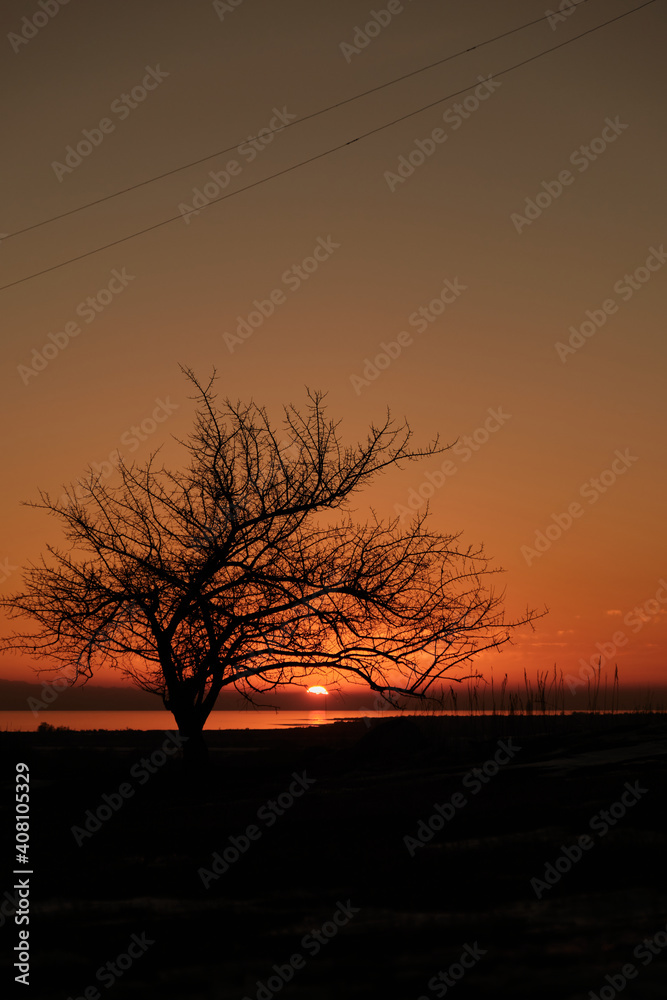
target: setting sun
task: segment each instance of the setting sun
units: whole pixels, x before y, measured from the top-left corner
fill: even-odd
[[[328,690],[324,686],[316,685],[318,686],[313,686],[307,689],[307,693],[322,695],[328,695]]]

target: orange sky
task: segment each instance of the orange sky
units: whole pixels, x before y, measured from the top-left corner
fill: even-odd
[[[665,133],[663,123],[665,7],[657,3],[504,77],[500,71],[639,4],[593,1],[561,21],[545,22],[274,136],[265,147],[244,147],[1,244],[3,285],[184,212],[219,191],[233,191],[468,86],[478,85],[476,102],[458,96],[237,197],[2,292],[4,445],[2,594],[20,585],[19,567],[58,538],[56,522],[18,504],[81,476],[88,463],[105,463],[116,449],[140,460],[162,442],[176,462],[179,450],[169,437],[188,433],[192,410],[178,362],[204,374],[217,365],[221,395],[255,399],[277,413],[281,403],[304,401],[304,385],[327,390],[330,409],[351,441],[389,406],[397,417],[407,416],[420,440],[461,441],[449,454],[385,476],[364,498],[387,517],[430,492],[433,527],[485,546],[504,573],[509,615],[547,604],[551,613],[502,654],[479,664],[513,676],[557,665],[569,674],[601,648],[628,683],[663,681],[667,564],[664,533],[664,305],[667,274],[663,253]],[[0,232],[13,232],[249,138],[281,120],[297,119],[541,16],[534,2],[408,3],[357,53],[348,48],[369,17],[367,4],[245,1],[222,16],[211,6],[152,1],[136,7],[68,5],[25,41],[6,44],[2,67],[5,164]],[[27,5],[10,0],[3,7],[4,34],[21,32]],[[86,129],[98,144],[65,171],[66,148],[84,140]],[[0,677],[32,677],[28,664],[6,655],[0,662]],[[122,98],[146,84],[141,101]]]

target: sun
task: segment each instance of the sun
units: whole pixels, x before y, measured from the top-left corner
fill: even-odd
[[[322,695],[328,695],[329,693],[325,687],[320,685],[312,686],[307,689],[307,693]]]

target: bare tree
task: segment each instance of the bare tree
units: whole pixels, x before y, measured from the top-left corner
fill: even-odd
[[[396,425],[388,412],[380,426],[371,426],[365,443],[343,448],[336,423],[326,419],[322,394],[309,392],[304,416],[292,405],[284,407],[284,433],[278,436],[264,408],[226,401],[220,410],[214,390],[215,372],[206,385],[183,368],[196,390],[197,411],[193,431],[184,445],[190,464],[176,473],[158,465],[156,451],[143,467],[121,461],[113,483],[91,474],[84,489],[71,487],[57,502],[45,492],[31,505],[49,511],[63,523],[70,548],[47,546],[48,557],[24,570],[24,590],[1,602],[14,616],[28,616],[33,628],[4,641],[5,646],[76,667],[77,676],[90,677],[101,664],[119,669],[142,689],[159,694],[185,737],[185,755],[195,764],[207,754],[202,730],[221,690],[232,686],[247,697],[324,672],[335,679],[356,678],[378,693],[424,697],[434,692],[446,671],[510,640],[511,630],[536,618],[530,610],[520,621],[504,622],[500,597],[481,583],[490,571],[482,548],[459,549],[458,536],[428,532],[424,513],[403,530],[397,518],[384,524],[372,511],[365,523],[355,523],[349,509],[349,498],[384,469],[445,451],[436,440],[424,449],[411,448],[412,433],[407,423]]]

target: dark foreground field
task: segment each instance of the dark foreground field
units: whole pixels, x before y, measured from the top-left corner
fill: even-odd
[[[667,922],[665,804],[667,722],[660,715],[578,716],[565,717],[458,718],[339,723],[316,730],[210,732],[211,774],[204,789],[188,786],[178,757],[162,762],[165,734],[154,732],[0,734],[3,757],[3,897],[1,990],[13,983],[10,953],[18,938],[8,899],[12,894],[13,766],[19,760],[31,765],[31,983],[19,995],[43,998],[228,998],[439,997],[586,998],[593,994],[608,1000],[622,990],[627,1000],[664,997],[667,968]],[[105,793],[119,809],[103,809]],[[585,834],[579,860],[573,848]]]

